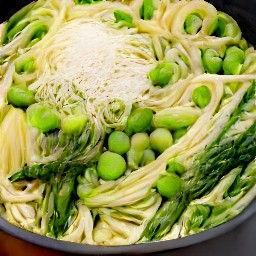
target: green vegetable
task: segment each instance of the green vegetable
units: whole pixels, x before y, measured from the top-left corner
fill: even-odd
[[[136,151],[143,151],[149,147],[149,141],[150,143],[149,137],[147,133],[135,133],[131,138],[131,148],[135,150]]]
[[[25,59],[15,63],[15,71],[19,74],[29,74],[34,72],[36,67],[35,64],[35,59],[33,57],[29,57]]]
[[[163,196],[169,198],[169,199],[174,196],[181,191],[182,187],[182,179],[174,173],[169,173],[171,174],[160,176],[156,184],[157,191]]]
[[[194,124],[199,117],[202,111],[198,111],[198,110],[191,107],[174,107],[172,108],[168,108],[161,110],[154,115],[153,118],[153,126],[159,128],[166,128],[170,130],[176,130],[190,126]]]
[[[187,129],[185,128],[182,128],[178,129],[174,131],[173,130],[172,136],[173,134],[173,140],[176,142],[178,140],[187,133]]]
[[[222,69],[222,62],[223,62],[218,52],[213,49],[208,49],[204,51],[202,55],[202,61],[205,69],[208,73],[215,74],[219,73]]]
[[[1,39],[1,44],[6,44],[13,40],[14,37],[28,25],[28,22],[24,21],[22,21],[31,10],[36,7],[36,3],[34,2],[24,7],[13,15],[9,20],[5,26],[4,29]]]
[[[144,152],[145,151],[138,151],[132,148],[127,152],[127,163],[128,167],[130,170],[134,170],[138,169],[141,164]]]
[[[64,133],[71,134],[81,134],[86,125],[88,121],[88,117],[85,115],[79,114],[81,115],[78,114],[74,115],[70,115],[66,117],[63,118],[61,124],[61,129],[62,129]]]
[[[173,144],[173,140],[171,132],[168,129],[164,128],[156,128],[150,135],[150,144],[152,149],[161,154],[162,153]]]
[[[198,155],[191,168],[191,172],[193,173],[193,177],[190,181],[185,181],[182,192],[177,194],[164,203],[153,218],[149,223],[143,233],[140,241],[148,241],[154,239],[159,239],[169,231],[180,215],[193,199],[200,197],[208,192],[219,182],[220,178],[234,168],[246,166],[256,157],[256,125],[255,123],[249,128],[238,136],[233,133],[228,133],[229,130],[240,115],[247,107],[247,102],[255,99],[255,86],[253,85],[248,91],[234,113],[224,130],[214,142],[205,149],[202,153]]]
[[[154,12],[155,8],[153,4],[153,1],[151,0],[144,0],[142,5],[140,9],[140,15],[141,19],[147,20],[151,20],[153,17]]]
[[[144,149],[143,155],[141,161],[141,166],[144,166],[152,162],[156,159],[154,151],[150,149],[146,149],[145,151]]]
[[[236,46],[232,46],[227,49],[223,63],[223,66],[224,74],[229,75],[236,75],[240,74],[243,64],[245,60],[245,54],[243,50],[242,50]]]
[[[222,12],[219,12],[218,15],[218,23],[215,33],[218,37],[231,37],[233,38],[238,36],[241,37],[241,31],[239,27],[233,18],[227,14]]]
[[[201,86],[194,89],[192,95],[192,99],[197,106],[201,108],[202,108],[206,107],[209,103],[211,99],[211,93],[210,89],[206,86]]]
[[[186,171],[186,167],[180,163],[174,160],[170,160],[167,165],[167,167],[166,171],[170,173],[176,173],[180,176],[184,174]]]
[[[119,131],[113,131],[115,132],[111,133],[108,139],[108,147],[109,151],[116,153],[121,155],[128,152],[130,148],[130,140],[128,136],[123,132]]]
[[[30,106],[29,107],[26,112],[30,123],[33,127],[37,128],[43,132],[48,132],[55,129],[60,128],[60,119],[56,111],[51,108],[50,106],[39,103],[37,103]]]
[[[49,29],[48,28],[43,22],[41,22],[39,23],[34,25],[30,30],[30,35],[26,41],[24,45],[24,47],[31,47],[42,39],[47,33]]]
[[[99,2],[102,0],[74,0],[76,4],[82,5],[86,4],[90,4]]]
[[[147,108],[137,108],[132,111],[127,120],[127,126],[125,130],[125,132],[129,135],[133,134],[134,133],[144,132],[148,130],[149,129],[151,125],[151,121],[153,116],[153,112],[151,109]]]
[[[184,23],[184,29],[187,34],[193,35],[197,34],[200,29],[201,29],[202,25],[202,20],[198,14],[189,14]]]
[[[8,103],[11,104],[16,107],[21,107],[21,108],[30,106],[32,104],[36,102],[35,99],[34,93],[27,88],[26,86],[20,85],[12,85],[8,91],[7,96]]]
[[[102,154],[101,155],[98,162],[97,169],[99,176],[104,180],[113,180],[117,179],[123,175],[126,169],[126,163],[124,159],[121,155],[111,152],[107,151]]]
[[[176,82],[177,82],[181,75],[181,71],[179,65],[175,63],[168,63],[164,62],[166,63],[159,63],[154,69],[150,71],[149,76],[153,84],[154,85],[158,85],[161,87],[163,87],[169,84],[169,83],[172,84]]]
[[[129,14],[120,10],[115,10],[114,12],[114,16],[116,20],[115,22],[118,23],[122,24],[124,26],[130,27],[134,27],[133,21],[133,17]]]

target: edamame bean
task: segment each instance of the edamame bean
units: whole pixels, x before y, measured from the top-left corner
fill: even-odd
[[[169,199],[176,194],[181,191],[182,187],[182,180],[179,176],[174,173],[169,173],[171,174],[160,176],[156,184],[157,189],[160,194],[161,195],[168,198]]]
[[[35,103],[37,104],[30,105],[27,110],[26,112],[31,125],[36,128],[40,129],[43,133],[56,129],[60,127],[60,119],[57,112],[49,106],[39,103]]]
[[[132,148],[137,151],[142,151],[148,148],[149,146],[149,141],[150,141],[149,137],[147,133],[135,133],[131,138],[131,148]]]
[[[62,119],[61,128],[64,133],[71,134],[81,134],[86,125],[88,121],[88,117],[86,115],[82,114],[78,114],[74,115],[70,115]]]
[[[181,75],[181,71],[179,65],[175,63],[168,63],[164,62],[166,63],[159,63],[154,69],[150,71],[149,76],[154,86],[155,85],[160,85],[158,86],[163,87],[166,86],[170,81],[170,83],[174,83],[179,79]]]
[[[176,107],[168,108],[161,110],[158,112],[153,116],[153,121],[152,123],[154,127],[159,128],[166,128],[170,130],[178,130],[178,129],[190,126],[194,124],[201,114],[201,110],[190,107],[180,106],[182,107]]]
[[[21,108],[30,106],[32,104],[36,102],[35,99],[34,93],[27,88],[26,86],[20,85],[12,85],[9,89],[7,94],[7,98],[8,102],[9,103],[16,107],[21,107]]]
[[[129,116],[127,120],[127,126],[125,129],[125,131],[128,135],[129,136],[134,133],[144,132],[145,131],[150,128],[153,115],[153,111],[151,109],[147,108],[135,108]]]
[[[150,135],[150,144],[152,149],[161,154],[162,153],[173,144],[173,140],[171,132],[168,129],[164,128],[156,128]]]
[[[189,15],[188,15],[185,21],[184,25],[184,29],[187,34],[193,35],[197,34],[200,29],[201,29],[202,25],[202,20],[198,14],[191,14]]]
[[[206,107],[209,103],[211,99],[211,93],[210,89],[206,86],[201,86],[194,89],[192,95],[192,99],[197,106],[201,108],[202,108]]]
[[[29,74],[34,72],[35,70],[35,59],[33,57],[29,57],[23,60],[21,60],[15,63],[15,71],[19,74]]]
[[[186,167],[178,162],[174,160],[170,160],[167,165],[167,167],[166,171],[170,173],[175,173],[179,175],[179,176],[183,175],[186,171]]]
[[[222,70],[222,58],[221,60],[219,53],[212,49],[208,49],[204,51],[202,55],[202,59],[204,67],[207,72],[212,74],[216,74]]]
[[[115,180],[122,176],[125,172],[126,168],[126,163],[123,157],[120,155],[116,153],[108,151],[105,151],[99,158],[99,159],[97,167],[98,175],[104,180]]]
[[[156,159],[154,151],[150,149],[145,149],[147,150],[144,150],[141,162],[141,166],[144,166],[152,162]]]
[[[245,60],[245,55],[244,51],[237,47],[237,46],[233,46],[227,49],[223,63],[223,66],[224,74],[229,75],[236,75],[240,74],[243,64]]]
[[[113,131],[115,132],[111,133],[108,139],[108,147],[109,151],[116,153],[121,155],[128,152],[130,148],[130,140],[128,136],[128,135],[123,132],[119,131]]]

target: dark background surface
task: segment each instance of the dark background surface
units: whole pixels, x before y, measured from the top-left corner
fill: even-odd
[[[227,233],[216,238],[191,246],[166,252],[151,254],[146,255],[175,256],[225,256],[229,255],[236,256],[252,256],[256,255],[256,213],[254,215],[238,227]],[[236,19],[243,32],[243,36],[250,42],[256,46],[256,0],[214,0],[212,1],[208,1],[215,5],[217,9],[228,13]],[[30,256],[52,256],[50,255],[59,256],[67,256],[71,254],[60,253],[44,249],[34,245],[29,244],[21,240],[11,237],[0,230],[0,256],[24,256],[22,255]],[[32,1],[26,0],[0,0],[0,22],[7,20],[12,14],[23,6]]]

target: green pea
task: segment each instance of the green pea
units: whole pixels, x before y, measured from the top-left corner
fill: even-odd
[[[108,147],[109,151],[116,153],[121,155],[128,152],[130,148],[130,140],[128,136],[128,135],[123,132],[119,131],[113,131],[115,132],[111,133],[108,139]]]
[[[190,107],[174,107],[172,108],[166,108],[158,112],[153,116],[153,120],[152,123],[154,127],[159,128],[166,128],[170,130],[176,130],[190,126],[194,124],[201,114],[201,111],[197,109]]]
[[[173,134],[173,138],[175,142],[178,140],[187,133],[187,129],[185,128],[180,128],[180,129],[173,131],[172,136]]]
[[[193,35],[197,34],[200,29],[201,29],[203,21],[202,20],[198,14],[192,14],[188,15],[184,23],[184,29],[187,34]]]
[[[64,118],[63,119],[61,124],[61,128],[64,133],[71,134],[81,134],[86,125],[88,121],[88,117],[86,115],[80,114],[81,115],[78,114],[74,115],[70,115]]]
[[[170,173],[175,173],[179,175],[179,176],[183,175],[186,171],[186,167],[178,162],[174,160],[172,160],[168,162],[166,171]]]
[[[20,85],[14,85],[10,87],[8,91],[7,96],[8,103],[12,104],[13,106],[23,108],[23,107],[27,107],[36,102],[35,99],[34,93],[27,88],[26,86]]]
[[[168,129],[164,128],[156,128],[150,135],[150,144],[152,149],[159,153],[163,153],[166,149],[173,145],[173,140],[171,132]]]
[[[40,103],[36,103],[28,107],[27,111],[26,111],[28,118],[29,121],[32,126],[39,129],[40,130],[45,133],[58,128],[60,127],[60,119],[57,112],[54,110],[49,106]]]
[[[143,151],[138,151],[132,148],[127,152],[127,161],[128,167],[130,170],[134,170],[138,169],[141,164],[142,159],[143,155]]]
[[[115,180],[122,176],[125,172],[126,168],[126,163],[123,157],[120,155],[116,153],[108,151],[105,151],[99,158],[99,159],[97,167],[98,175],[104,180]]]
[[[150,149],[145,149],[147,150],[144,150],[141,162],[141,166],[144,166],[152,162],[156,159],[154,151]]]
[[[147,133],[138,133],[134,134],[131,138],[131,148],[132,148],[137,151],[142,151],[148,148],[149,146],[149,137]]]
[[[136,133],[143,132],[149,129],[151,125],[151,121],[153,116],[153,112],[151,109],[147,108],[135,108],[129,116],[127,120],[127,127],[125,128],[125,132],[130,136],[131,134]]]
[[[192,99],[197,106],[201,108],[202,108],[206,107],[209,103],[211,99],[211,93],[210,89],[206,86],[201,86],[194,89],[192,95]]]
[[[19,74],[29,74],[34,72],[36,67],[35,66],[35,61],[34,57],[29,57],[23,60],[21,60],[15,63],[15,71]]]
[[[222,62],[223,62],[219,55],[215,50],[211,49],[208,49],[203,53],[202,58],[203,64],[205,69],[208,73],[215,74],[216,74],[221,71],[222,67]]]
[[[182,187],[182,180],[179,176],[174,173],[169,173],[171,174],[159,176],[161,177],[157,180],[156,187],[158,191],[160,194],[161,195],[168,198],[169,199],[174,196],[181,191]]]
[[[223,66],[224,74],[229,75],[236,75],[240,74],[243,64],[245,60],[245,55],[244,51],[237,47],[237,46],[233,46],[227,49],[223,63]]]
[[[151,20],[153,18],[154,10],[155,9],[153,3],[153,1],[151,0],[144,0],[142,5],[140,9],[140,17],[145,20]]]
[[[163,87],[170,83],[174,83],[178,81],[181,75],[181,70],[178,64],[174,63],[159,63],[154,69],[150,71],[149,76],[153,84],[154,85],[158,85],[161,87]]]

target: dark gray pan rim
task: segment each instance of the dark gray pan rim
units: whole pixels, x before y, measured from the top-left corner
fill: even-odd
[[[0,217],[0,229],[5,232],[15,237],[36,245],[50,249],[56,250],[68,253],[80,254],[84,255],[93,254],[137,254],[158,252],[163,251],[181,248],[196,244],[216,237],[228,232],[240,225],[255,213],[256,213],[256,200],[254,200],[244,211],[237,216],[231,220],[221,225],[203,232],[197,234],[182,238],[173,240],[163,241],[150,242],[141,244],[130,245],[126,246],[101,246],[82,244],[58,240],[37,234],[31,232],[18,227],[11,224],[4,219]]]

